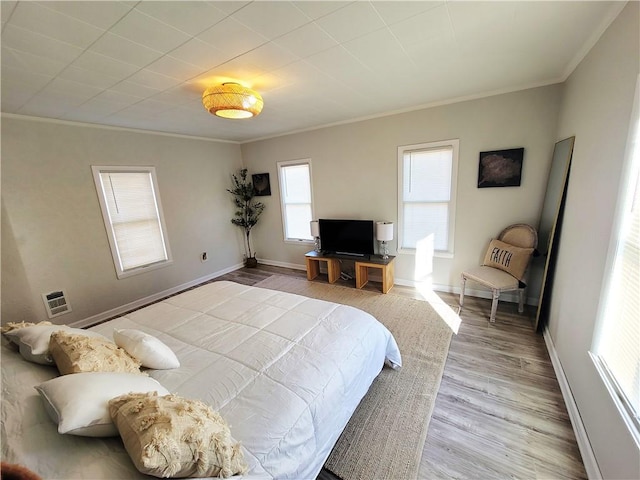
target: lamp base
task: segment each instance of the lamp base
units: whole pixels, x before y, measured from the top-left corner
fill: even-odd
[[[314,241],[315,249],[316,252],[320,252],[320,237],[315,237]]]
[[[387,242],[386,241],[382,241],[381,243],[382,247],[382,259],[387,260],[389,257],[388,253]]]

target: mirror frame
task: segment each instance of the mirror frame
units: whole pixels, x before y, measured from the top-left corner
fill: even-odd
[[[538,234],[539,238],[538,251],[545,260],[539,299],[534,330],[540,331],[548,319],[543,317],[548,310],[555,266],[555,251],[558,243],[568,180],[575,140],[575,135],[555,143],[554,149],[540,221],[538,227]]]

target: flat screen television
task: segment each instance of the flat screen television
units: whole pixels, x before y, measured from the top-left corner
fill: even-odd
[[[371,220],[351,220],[329,219],[319,219],[319,229],[322,251],[326,253],[346,255],[365,256],[374,254],[374,222]]]

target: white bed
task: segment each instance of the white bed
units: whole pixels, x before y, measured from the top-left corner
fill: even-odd
[[[114,329],[130,328],[142,330],[160,339],[174,351],[181,363],[179,369],[147,371],[172,393],[203,401],[217,410],[230,425],[232,437],[241,442],[249,469],[246,478],[311,479],[316,477],[351,415],[384,365],[400,366],[401,358],[395,340],[388,330],[369,314],[355,308],[287,293],[219,281],[188,291],[92,328],[110,338]],[[2,461],[24,465],[46,478],[148,478],[137,472],[118,438],[90,438],[59,434],[46,413],[34,386],[58,375],[57,368],[27,362],[2,341]]]

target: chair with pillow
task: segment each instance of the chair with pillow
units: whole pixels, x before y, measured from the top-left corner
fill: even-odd
[[[535,229],[528,224],[514,224],[505,228],[496,239],[491,240],[482,265],[478,267],[463,271],[461,275],[462,279],[459,307],[459,311],[463,308],[465,288],[468,279],[491,289],[493,299],[490,317],[490,322],[494,323],[499,297],[502,292],[519,290],[519,301],[518,312],[523,313],[524,295],[526,285],[525,280],[527,268],[537,246],[538,237]]]

